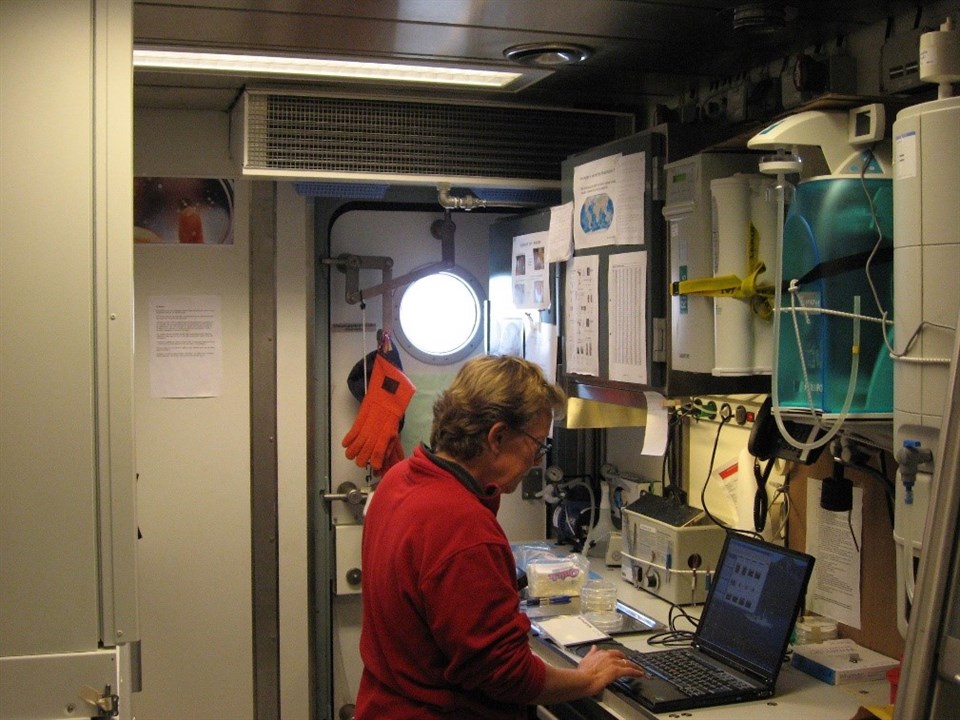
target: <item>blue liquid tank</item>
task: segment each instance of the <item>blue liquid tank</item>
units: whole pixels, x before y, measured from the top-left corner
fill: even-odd
[[[879,320],[884,310],[892,319],[893,275],[892,270],[893,206],[891,178],[872,179],[824,177],[800,182],[784,224],[781,309],[779,328],[778,396],[781,409],[813,409],[827,417],[842,412],[852,372],[854,298],[859,298],[861,315]],[[892,365],[887,352],[880,322],[860,320],[859,365],[849,413],[877,417],[892,414],[893,402]],[[820,308],[847,315],[806,312]],[[865,153],[864,162],[869,163],[871,158]]]
[[[779,155],[762,159],[761,171],[778,173],[780,193],[789,198],[784,173],[800,172],[800,161],[788,152],[802,146],[816,146],[822,150],[831,173],[800,181],[786,213],[780,245],[779,288],[776,298],[776,337],[773,398],[776,414],[787,412],[794,416],[890,420],[893,408],[893,371],[882,329],[886,325],[887,339],[892,342],[893,294],[893,208],[890,142],[882,140],[884,125],[881,106],[874,106],[874,132],[865,138],[854,136],[853,112],[806,111],[773,124],[748,141],[751,148],[777,150]]]

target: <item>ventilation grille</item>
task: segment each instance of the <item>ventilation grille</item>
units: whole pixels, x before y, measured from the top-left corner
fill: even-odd
[[[244,174],[294,174],[307,178],[407,182],[469,179],[474,184],[517,186],[558,186],[562,161],[568,156],[633,133],[633,116],[626,114],[518,107],[329,97],[248,91],[245,95],[245,122],[240,124],[244,142]]]

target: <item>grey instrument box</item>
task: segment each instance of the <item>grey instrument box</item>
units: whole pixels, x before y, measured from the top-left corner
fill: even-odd
[[[685,605],[703,603],[724,542],[725,530],[708,519],[702,510],[676,504],[659,496],[645,493],[640,499],[623,508],[621,575],[627,582],[643,588],[674,604]]]

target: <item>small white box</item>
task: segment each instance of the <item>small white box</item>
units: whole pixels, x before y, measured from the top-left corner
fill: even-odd
[[[888,670],[896,668],[900,663],[896,660],[861,646],[851,639],[843,638],[795,646],[791,662],[793,666],[827,683],[834,685],[885,679]]]

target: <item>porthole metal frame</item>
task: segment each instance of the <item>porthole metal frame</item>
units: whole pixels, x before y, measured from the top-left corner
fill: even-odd
[[[394,320],[393,335],[402,348],[411,356],[422,362],[433,365],[446,365],[458,363],[475,353],[483,339],[484,312],[486,293],[479,281],[466,269],[457,265],[433,273],[453,275],[473,291],[477,302],[477,324],[471,337],[460,349],[446,354],[439,354],[426,351],[415,345],[403,330],[400,311],[400,307],[408,289],[414,285],[432,276],[427,276],[407,285],[394,296]]]

